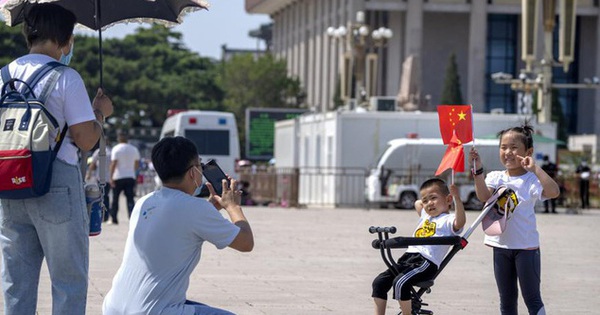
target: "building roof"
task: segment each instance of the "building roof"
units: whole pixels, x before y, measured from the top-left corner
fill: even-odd
[[[267,14],[271,14],[279,10],[292,3],[295,0],[245,0],[245,7],[247,12],[250,13]]]

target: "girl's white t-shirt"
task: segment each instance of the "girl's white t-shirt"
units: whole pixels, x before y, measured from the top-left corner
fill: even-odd
[[[537,200],[544,200],[542,197],[543,187],[535,174],[528,172],[520,176],[509,176],[506,171],[492,171],[486,175],[485,181],[488,188],[494,189],[501,185],[511,188],[516,194],[518,199],[518,204],[515,208],[512,214],[508,215],[505,231],[501,235],[495,236],[485,236],[484,243],[490,246],[508,249],[530,249],[539,247],[539,234],[537,230],[535,212],[535,205]]]
[[[73,68],[67,68],[59,78],[57,83],[53,89],[45,103],[46,108],[55,118],[59,125],[60,131],[62,131],[66,122],[69,127],[83,122],[95,120],[95,116],[91,104],[90,99],[81,76]],[[26,80],[40,67],[49,62],[56,60],[49,56],[42,54],[28,54],[17,59],[9,64],[9,70],[11,77]],[[74,145],[69,131],[66,136],[57,155],[58,158],[70,164],[74,165],[78,165],[78,148]],[[39,95],[49,77],[50,76],[46,76],[33,88],[35,95]],[[50,135],[54,140],[58,134],[59,130],[58,128]]]

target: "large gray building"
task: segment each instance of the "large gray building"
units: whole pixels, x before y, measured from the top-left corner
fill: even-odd
[[[394,96],[399,94],[404,61],[410,56],[417,56],[414,68],[420,69],[419,82],[421,99],[419,103],[422,110],[434,110],[434,106],[440,102],[446,69],[450,54],[455,53],[460,78],[462,95],[466,103],[473,104],[475,112],[489,112],[495,109],[509,113],[517,112],[519,102],[516,92],[507,84],[497,84],[491,78],[491,73],[502,72],[511,74],[516,78],[525,65],[521,58],[521,18],[522,4],[519,0],[285,0],[246,0],[246,10],[251,13],[268,14],[273,20],[272,52],[287,61],[290,74],[299,77],[307,92],[307,105],[322,111],[334,110],[334,95],[339,94],[341,62],[352,46],[347,42],[328,35],[329,27],[350,26],[356,22],[357,12],[363,11],[365,24],[372,30],[383,26],[392,30],[393,36],[382,46],[366,44],[363,53],[375,53],[378,57],[377,86],[371,89],[371,95]],[[579,83],[600,75],[600,9],[598,0],[578,0],[577,4],[574,60],[565,74],[561,66],[553,68],[553,83]],[[600,133],[600,89],[561,89],[559,96],[570,134]],[[542,60],[544,47],[543,27],[539,26],[536,43],[538,60]],[[554,57],[558,59],[558,26],[553,35]],[[555,1],[558,8],[561,1]]]

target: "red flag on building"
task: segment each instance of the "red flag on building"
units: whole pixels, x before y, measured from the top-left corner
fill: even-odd
[[[439,105],[438,110],[440,130],[444,145],[450,143],[453,134],[456,133],[457,138],[463,143],[467,143],[473,141],[472,105]]]
[[[464,172],[464,150],[461,142],[455,135],[451,139],[449,145],[435,174],[436,176],[441,174],[446,170],[450,168],[457,172]]]

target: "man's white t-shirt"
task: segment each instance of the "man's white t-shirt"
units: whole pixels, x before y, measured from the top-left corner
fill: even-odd
[[[520,176],[509,176],[506,171],[494,171],[487,174],[485,181],[488,188],[494,189],[501,185],[511,188],[516,194],[518,199],[518,204],[515,208],[512,214],[508,216],[506,227],[503,233],[497,236],[485,236],[484,243],[490,246],[508,249],[527,249],[539,247],[539,234],[537,230],[535,212],[535,204],[537,200],[545,200],[542,196],[543,188],[539,180],[535,174],[528,172]]]
[[[129,314],[194,315],[194,307],[185,304],[190,275],[200,260],[203,241],[208,241],[220,249],[227,247],[236,237],[240,229],[221,215],[211,204],[204,199],[191,196],[181,191],[164,187],[143,197],[136,204],[133,210],[122,263],[113,280],[113,284],[104,301],[103,308],[103,315]]]
[[[71,68],[66,68],[60,77],[45,103],[46,108],[57,120],[61,132],[66,122],[69,127],[87,121],[92,121],[96,119],[91,105],[90,99],[81,76],[76,71]],[[43,54],[28,54],[17,59],[9,64],[9,70],[11,77],[26,80],[40,67],[49,62],[57,60]],[[58,158],[70,164],[74,165],[78,165],[78,148],[74,145],[69,131],[66,136],[57,155]],[[50,76],[46,76],[33,88],[35,95],[39,95]],[[54,132],[50,134],[51,138],[55,139],[59,131],[58,127]]]
[[[111,155],[111,160],[117,162],[115,170],[112,176],[112,179],[115,180],[127,178],[136,178],[135,161],[140,161],[140,154],[137,148],[131,144],[125,143],[119,143],[112,148]]]
[[[453,228],[453,224],[455,220],[455,215],[453,214],[443,213],[435,217],[430,217],[423,208],[421,212],[421,217],[413,235],[415,237],[429,237],[452,236],[459,235],[463,229],[455,232]],[[434,263],[439,267],[450,247],[450,245],[420,245],[416,246],[409,246],[406,251],[410,253],[419,253],[424,257]]]

